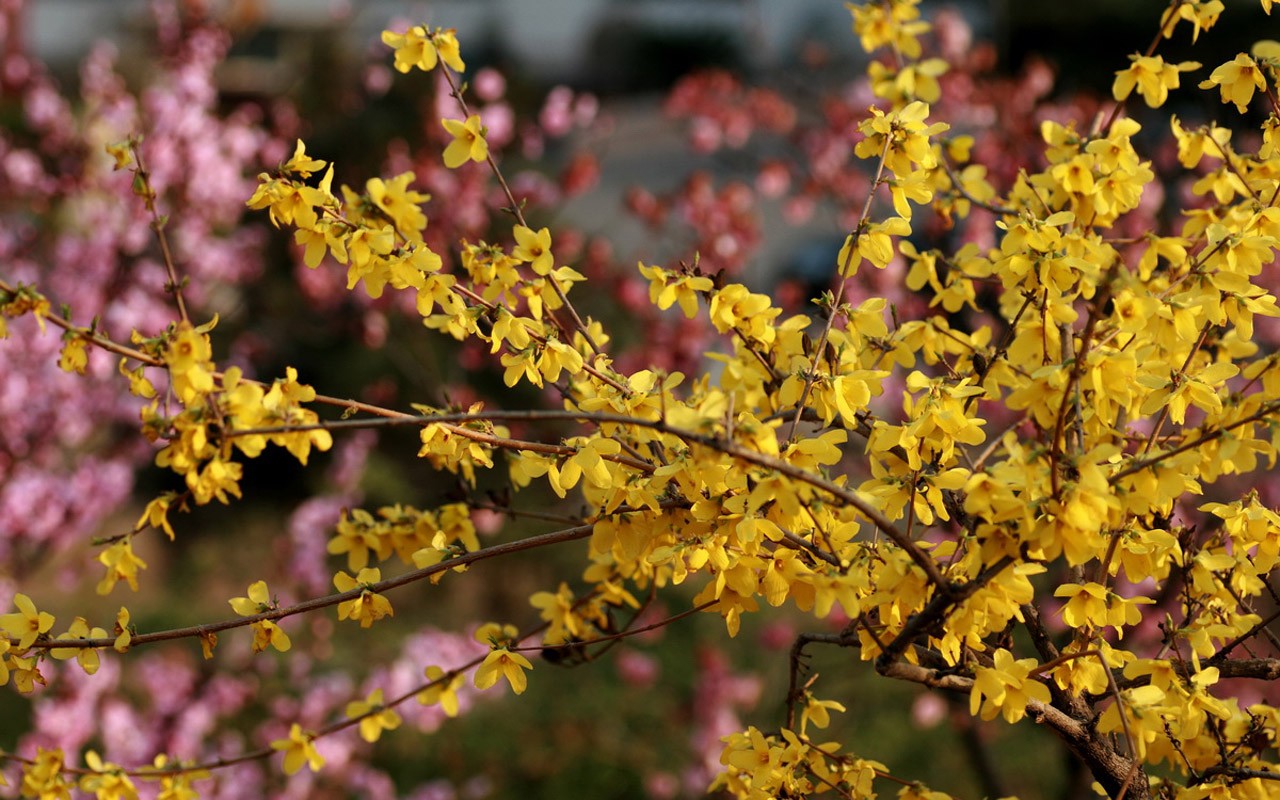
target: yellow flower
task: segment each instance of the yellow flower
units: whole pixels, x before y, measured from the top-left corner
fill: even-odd
[[[1256,89],[1265,92],[1267,87],[1265,76],[1253,58],[1241,52],[1234,60],[1221,65],[1212,72],[1210,78],[1200,83],[1199,88],[1206,89],[1219,86],[1222,103],[1233,102],[1240,113],[1245,113]]]
[[[816,728],[825,729],[830,725],[830,711],[846,712],[845,706],[837,701],[829,700],[818,700],[812,694],[805,692],[805,705],[802,711],[800,732],[804,736],[808,724],[812,723]]]
[[[239,616],[253,616],[277,608],[278,604],[271,598],[266,582],[261,580],[249,585],[246,597],[236,597],[227,601]],[[282,653],[291,649],[291,641],[287,634],[272,620],[260,620],[252,624],[254,634],[253,649],[255,653],[264,651],[268,646],[272,646]]]
[[[92,675],[99,669],[99,656],[96,648],[86,647],[51,648],[50,654],[54,659],[65,660],[75,657],[86,674]],[[97,627],[90,629],[86,620],[81,617],[76,617],[67,632],[58,636],[57,639],[73,639],[106,638],[106,630]]]
[[[105,144],[105,150],[114,159],[113,171],[117,171],[128,167],[133,163],[132,152],[132,143],[127,140]]]
[[[69,372],[73,372],[83,375],[87,366],[88,354],[87,350],[88,340],[84,337],[67,331],[64,335],[64,343],[58,363],[60,369]]]
[[[170,371],[174,391],[185,404],[190,405],[198,396],[212,392],[214,387],[212,373],[211,346],[206,332],[192,327],[190,323],[183,321],[178,327],[165,352],[165,359]]]
[[[417,241],[421,239],[420,232],[427,226],[427,220],[420,207],[421,204],[430,200],[430,195],[408,189],[408,185],[416,179],[414,172],[407,171],[388,181],[375,177],[366,181],[366,190],[370,200],[391,218],[398,230],[407,237],[413,236]]]
[[[1154,108],[1164,105],[1170,89],[1178,88],[1180,84],[1179,73],[1196,69],[1202,66],[1197,62],[1184,62],[1177,64],[1166,63],[1160,55],[1147,57],[1131,54],[1131,66],[1124,70],[1117,71],[1113,87],[1113,95],[1116,100],[1123,101],[1131,94],[1135,87],[1149,107]]]
[[[445,165],[450,168],[457,168],[468,161],[483,162],[487,159],[489,152],[485,136],[486,130],[482,125],[479,115],[472,114],[463,122],[446,118],[440,121],[453,140],[446,148],[443,155]]]
[[[192,469],[186,472],[185,479],[195,498],[197,504],[203,505],[215,499],[224,504],[228,503],[227,495],[241,496],[238,482],[242,475],[243,466],[239,463],[218,458],[211,460],[200,469]]]
[[[348,592],[359,586],[366,587],[358,597],[339,603],[338,614],[340,620],[350,619],[359,622],[362,628],[369,628],[375,621],[394,614],[391,604],[385,597],[372,591],[367,587],[380,581],[381,577],[380,568],[364,568],[353,578],[343,570],[338,573],[333,578],[334,587],[340,592]]]
[[[441,29],[437,28],[433,35],[432,40],[441,61],[457,72],[465,72],[465,65],[460,55],[460,46],[453,29]]]
[[[154,771],[161,772],[177,769],[183,770],[159,777],[159,792],[156,796],[156,800],[198,800],[200,794],[190,785],[194,782],[208,779],[210,775],[208,770],[190,768],[187,762],[171,762],[166,754],[158,754],[153,760]],[[144,779],[155,780],[144,773]]]
[[[281,168],[281,172],[292,173],[304,178],[310,177],[310,175],[324,168],[327,162],[307,156],[305,152],[305,146],[301,139],[297,139],[295,149],[291,158]]]
[[[286,775],[292,775],[299,771],[305,762],[312,772],[318,771],[325,763],[324,759],[315,748],[313,742],[314,735],[303,731],[298,723],[294,723],[291,727],[288,738],[284,739],[274,740],[271,744],[272,749],[284,752],[283,767]]]
[[[544,637],[544,643],[550,645],[562,644],[576,638],[581,638],[583,631],[581,618],[575,610],[575,598],[567,583],[561,582],[556,593],[544,591],[534,593],[530,598],[530,605],[539,610],[541,619],[549,624]]]
[[[166,493],[150,501],[147,505],[134,527],[135,531],[143,529],[144,523],[152,527],[161,528],[172,542],[176,536],[167,518],[167,514],[173,501],[176,497],[176,493],[170,492]]]
[[[373,743],[379,739],[383,730],[393,730],[401,724],[401,717],[392,709],[384,707],[383,690],[379,688],[372,691],[364,701],[354,701],[346,705],[345,712],[348,718],[364,717],[359,722],[360,735],[367,742]]]
[[[1192,43],[1196,42],[1201,31],[1211,28],[1217,21],[1224,8],[1222,0],[1180,0],[1180,2],[1171,4],[1165,9],[1161,19],[1161,30],[1164,38],[1170,38],[1180,19],[1190,22],[1193,26]]]
[[[506,678],[515,694],[522,694],[528,685],[524,670],[531,669],[533,665],[521,654],[501,647],[490,652],[475,673],[473,685],[482,690],[492,687],[500,677]]]
[[[554,257],[551,251],[552,243],[551,235],[548,228],[544,227],[535,232],[531,229],[522,225],[516,225],[513,231],[517,246],[512,252],[512,257],[522,262],[529,262],[534,272],[539,275],[548,275],[554,268]]]
[[[137,574],[140,569],[146,569],[148,564],[133,553],[130,536],[111,545],[100,554],[98,559],[106,568],[106,573],[96,588],[98,594],[107,595],[118,581],[123,578],[134,592],[138,589]]]
[[[23,796],[38,798],[42,800],[61,800],[69,797],[74,784],[68,784],[64,775],[64,755],[60,749],[46,750],[38,746],[36,758],[22,767],[21,792]]]
[[[455,673],[449,678],[445,678],[446,673],[441,667],[433,665],[427,667],[424,673],[426,678],[433,683],[417,694],[418,702],[426,706],[437,702],[448,717],[456,717],[459,710],[459,699],[457,693],[463,682],[463,674]]]
[[[650,267],[638,262],[638,269],[644,277],[650,280],[649,293],[650,301],[660,309],[665,310],[678,303],[685,317],[692,320],[697,314],[699,293],[708,292],[715,287],[710,277],[675,274],[656,266]]]
[[[465,72],[465,65],[460,56],[459,45],[453,30],[437,29],[433,32],[428,32],[424,26],[413,26],[403,34],[398,34],[391,31],[383,31],[381,35],[382,42],[395,50],[395,68],[402,73],[407,73],[415,66],[425,71],[431,71],[440,60],[457,72]]]
[[[285,632],[274,622],[270,620],[262,620],[253,624],[254,639],[252,645],[253,652],[263,652],[269,646],[273,647],[280,652],[287,652],[291,647],[291,640]]]
[[[884,221],[868,225],[865,230],[848,236],[837,256],[837,268],[844,277],[853,277],[864,258],[877,268],[885,269],[895,253],[891,236],[907,236],[911,234],[910,221],[901,217],[892,217]]]
[[[883,63],[876,61],[871,63],[868,68],[874,94],[895,103],[903,103],[913,100],[919,100],[928,103],[937,102],[941,96],[941,88],[936,78],[948,71],[949,66],[943,59],[929,58],[914,64],[909,64],[896,71]]]
[[[1087,626],[1105,627],[1107,618],[1107,603],[1108,593],[1105,587],[1096,583],[1081,584],[1070,583],[1059,586],[1053,594],[1057,597],[1070,597],[1061,612],[1064,622],[1075,629]]]
[[[994,654],[994,666],[990,668],[980,668],[976,669],[970,701],[970,713],[977,716],[981,710],[981,719],[990,720],[1000,713],[1010,723],[1017,722],[1025,716],[1027,703],[1034,700],[1044,703],[1050,702],[1050,693],[1046,686],[1030,676],[1031,671],[1038,665],[1035,659],[1014,660],[1012,655],[1007,649],[998,649]]]
[[[127,608],[122,606],[117,613],[114,631],[116,638],[113,648],[118,652],[122,653],[128,651],[132,637],[132,630],[130,624],[130,613]]]
[[[101,800],[135,800],[138,796],[136,789],[130,777],[117,765],[103,761],[95,751],[91,750],[85,754],[85,762],[90,772],[81,778],[79,786],[82,790],[93,793]]]

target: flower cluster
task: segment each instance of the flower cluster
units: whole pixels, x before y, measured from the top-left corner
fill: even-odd
[[[460,48],[452,31],[417,26],[383,35],[398,71],[433,70],[462,113],[443,120],[446,168],[492,174],[512,221],[454,248],[428,243],[427,194],[413,169],[334,191],[334,166],[297,141],[291,157],[261,175],[247,205],[292,234],[308,268],[330,260],[345,266],[347,289],[405,298],[423,326],[488,355],[512,397],[556,397],[554,406],[520,410],[478,400],[412,411],[317,395],[292,369],[269,385],[215,362],[214,323],[193,324],[171,259],[165,265],[178,318],[158,335],[121,343],[97,323],[77,327],[28,283],[0,283],[0,320],[27,314],[65,331],[59,360],[64,372],[90,374],[97,349],[126,358],[117,371],[144,406],[142,433],[161,446],[155,462],[181,476],[186,490],[154,498],[132,532],[103,541],[101,594],[147,568],[133,541],[145,525],[175,536],[168,511],[244,495],[243,463],[277,444],[303,464],[347,428],[413,428],[422,461],[457,485],[447,502],[426,510],[406,503],[342,510],[324,549],[347,563],[332,576],[333,594],[281,603],[260,579],[229,602],[236,619],[178,629],[139,632],[121,608],[113,635],[77,616],[65,632],[24,593],[0,620],[0,678],[26,692],[45,682],[42,662],[75,658],[85,674],[111,672],[98,651],[127,651],[170,638],[197,638],[210,659],[221,630],[249,627],[255,655],[269,649],[307,660],[278,621],[324,608],[364,629],[395,615],[388,593],[406,584],[433,585],[483,559],[579,541],[574,574],[530,594],[530,627],[487,621],[453,662],[423,657],[397,685],[314,687],[324,698],[264,725],[257,760],[279,751],[285,773],[300,782],[343,763],[341,730],[363,748],[414,717],[410,699],[446,718],[461,713],[467,688],[530,690],[533,648],[557,664],[587,663],[623,640],[696,613],[714,614],[732,638],[762,609],[791,605],[825,627],[793,644],[784,725],[726,734],[712,787],[735,797],[875,796],[877,781],[899,781],[903,798],[945,798],[831,742],[812,739],[845,704],[818,696],[803,651],[818,644],[852,648],[882,676],[969,698],[969,716],[1015,724],[1029,717],[1055,734],[1112,797],[1272,796],[1279,711],[1262,689],[1243,703],[1224,697],[1223,676],[1263,683],[1280,672],[1268,626],[1280,540],[1273,490],[1235,491],[1280,456],[1280,365],[1273,263],[1280,244],[1280,50],[1266,41],[1213,70],[1198,86],[1240,113],[1267,104],[1270,114],[1257,135],[1236,135],[1241,126],[1168,120],[1167,167],[1144,149],[1153,127],[1123,114],[1135,91],[1152,110],[1163,106],[1196,62],[1165,63],[1158,45],[1189,26],[1193,40],[1216,23],[1223,3],[1172,0],[1152,48],[1116,72],[1111,102],[1090,126],[1046,117],[1032,130],[1039,154],[1012,171],[980,159],[989,146],[971,117],[940,121],[954,72],[947,59],[924,55],[934,31],[914,0],[850,4],[854,33],[871,54],[862,109],[833,108],[827,118],[856,168],[815,157],[813,191],[835,202],[847,227],[813,317],[694,259],[637,267],[637,301],[695,322],[716,347],[688,372],[629,366],[603,324],[576,307],[587,275],[564,263],[571,238],[533,221],[502,175],[483,118],[467,105]],[[210,768],[252,760],[248,755],[180,765],[159,744],[131,769],[87,751],[77,785],[101,798],[134,796],[134,780],[161,779],[174,797]],[[44,749],[21,761],[24,793],[65,795],[72,781],[61,750]],[[756,124],[788,134],[797,120],[764,93],[742,114],[703,113],[702,127]],[[484,510],[558,527],[483,546],[478,528]],[[158,195],[134,142],[111,153],[135,174],[135,193],[153,214]],[[689,603],[688,611],[651,624],[645,615],[660,595]],[[1182,194],[1157,197],[1162,172],[1177,163]],[[738,224],[730,213],[713,222],[686,208],[700,232]],[[734,190],[707,205],[750,206],[750,190]],[[734,84],[712,78],[708,98],[738,97]],[[323,420],[309,403],[342,407],[344,420]],[[1181,213],[1164,225],[1152,208],[1168,201]],[[902,305],[872,291],[894,280]],[[690,197],[714,196],[706,180]]]

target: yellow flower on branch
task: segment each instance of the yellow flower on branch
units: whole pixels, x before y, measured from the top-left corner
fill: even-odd
[[[420,205],[430,200],[432,196],[407,188],[417,177],[412,171],[406,171],[389,180],[376,177],[366,181],[366,191],[369,198],[375,206],[387,215],[401,234],[416,241],[421,241],[421,231],[427,226],[427,218],[421,209]]]
[[[106,569],[106,573],[97,586],[97,594],[106,595],[113,589],[118,580],[124,579],[133,591],[138,591],[137,576],[139,570],[148,568],[146,563],[132,552],[131,537],[128,537],[109,546],[99,555],[98,560]]]
[[[185,405],[189,405],[199,397],[214,391],[212,353],[206,326],[194,327],[188,322],[184,321],[178,325],[174,335],[165,351],[164,358],[170,372],[173,390]]]
[[[529,600],[530,604],[539,610],[540,618],[549,624],[544,636],[544,644],[551,645],[563,644],[573,639],[580,639],[584,632],[583,621],[579,613],[575,608],[576,600],[568,584],[561,582],[556,593],[541,591],[532,594]]]
[[[96,751],[90,750],[85,755],[85,762],[90,772],[81,778],[79,786],[82,790],[93,793],[100,800],[132,800],[138,797],[136,789],[130,777],[118,765],[103,761]]]
[[[994,667],[976,669],[970,700],[970,714],[977,715],[981,712],[981,719],[990,720],[999,714],[1009,723],[1017,722],[1025,716],[1027,703],[1032,700],[1048,704],[1051,699],[1049,688],[1031,676],[1031,671],[1037,667],[1037,660],[1029,658],[1015,661],[1011,653],[1004,648],[994,651]]]
[[[326,762],[313,745],[314,735],[303,730],[298,723],[293,723],[287,739],[274,740],[271,744],[271,748],[284,753],[283,767],[287,776],[297,773],[305,763],[312,772],[317,772]]]
[[[0,615],[0,629],[17,641],[16,645],[19,650],[26,650],[42,635],[48,632],[55,623],[55,617],[47,612],[38,611],[31,599],[23,593],[17,593],[12,601],[17,608],[16,612]]]
[[[516,246],[510,255],[518,261],[530,263],[531,267],[536,274],[545,276],[554,269],[554,257],[551,250],[552,244],[552,238],[548,228],[544,227],[535,232],[531,229],[523,225],[517,225],[513,230]]]
[[[127,608],[122,606],[117,613],[115,626],[113,632],[116,636],[113,647],[117,652],[122,653],[127,651],[131,643],[133,632],[130,623],[130,613]]]
[[[949,66],[945,60],[938,58],[929,58],[914,64],[907,65],[897,70],[879,61],[872,62],[867,69],[872,85],[872,91],[876,96],[897,104],[918,100],[928,103],[937,102],[941,96],[941,89],[937,78],[949,70]]]
[[[1193,24],[1192,43],[1196,42],[1201,31],[1211,28],[1217,21],[1224,8],[1223,0],[1180,0],[1176,3],[1171,3],[1164,11],[1161,20],[1161,32],[1165,38],[1171,38],[1179,20],[1185,20]]]
[[[380,738],[382,731],[396,729],[401,723],[401,717],[397,712],[384,706],[383,690],[379,688],[372,691],[364,701],[354,701],[347,704],[345,711],[347,718],[363,717],[359,723],[360,736],[367,742],[375,742]]]
[[[121,358],[118,368],[121,375],[129,381],[129,390],[133,395],[146,399],[152,398],[157,394],[154,386],[146,376],[144,365],[139,365],[131,369],[129,367],[129,359]]]
[[[486,131],[479,116],[473,114],[463,121],[445,118],[440,121],[448,133],[455,138],[446,148],[443,155],[445,165],[450,168],[457,168],[468,161],[483,162],[487,159],[489,152],[485,135]]]
[[[801,736],[805,735],[808,724],[812,723],[816,728],[825,729],[830,725],[830,711],[846,712],[846,706],[834,700],[819,700],[810,693],[806,692],[804,696],[805,705],[802,711],[800,730]]]
[[[167,515],[172,503],[178,496],[172,492],[167,492],[159,497],[155,498],[148,503],[134,527],[135,531],[141,530],[144,524],[162,529],[169,539],[173,541],[175,537],[175,533],[168,520]]]
[[[1218,86],[1223,103],[1234,103],[1240,113],[1244,113],[1256,90],[1266,93],[1267,87],[1265,76],[1256,61],[1246,53],[1239,53],[1233,61],[1222,64],[1211,73],[1210,78],[1200,83],[1198,88],[1207,89]]]
[[[852,277],[864,259],[880,270],[886,268],[895,253],[892,236],[908,236],[912,233],[909,221],[901,217],[892,217],[881,222],[869,224],[865,229],[847,237],[837,256],[837,268],[843,277]]]
[[[586,484],[599,488],[607,488],[611,482],[611,472],[604,456],[621,453],[621,445],[613,439],[601,438],[593,438],[579,443],[577,452],[566,460],[563,465],[549,467],[551,486],[561,498],[582,479]]]
[[[504,647],[492,650],[475,672],[474,681],[475,688],[483,690],[492,687],[500,677],[507,679],[514,693],[519,694],[523,693],[527,687],[527,679],[523,670],[532,669],[532,664],[521,653],[510,651]]]
[[[350,592],[358,586],[365,587],[360,595],[352,599],[339,603],[338,614],[340,620],[350,619],[359,622],[362,628],[368,628],[376,621],[388,616],[393,616],[394,612],[390,603],[385,597],[369,589],[368,586],[381,581],[381,573],[379,568],[364,568],[354,578],[344,571],[338,572],[333,579],[334,586],[340,592]]]
[[[418,702],[423,705],[430,705],[438,702],[445,714],[450,717],[456,717],[459,710],[459,699],[456,691],[462,686],[464,676],[459,672],[446,679],[446,672],[439,666],[432,665],[425,668],[424,675],[432,684],[418,693],[417,698]]]
[[[261,580],[249,585],[246,597],[236,597],[228,601],[236,613],[241,616],[254,616],[274,609],[279,606],[270,595],[266,582]],[[255,653],[264,651],[268,646],[272,646],[280,652],[287,652],[291,647],[291,641],[287,634],[272,620],[260,620],[252,624],[254,634],[253,649]]]
[[[650,281],[649,290],[650,302],[662,310],[670,308],[673,304],[678,303],[685,318],[693,319],[697,314],[699,293],[709,292],[715,287],[710,277],[703,276],[681,275],[656,266],[650,267],[638,262],[638,268],[642,275]]]
[[[38,746],[35,759],[22,765],[21,791],[23,796],[53,800],[61,800],[69,797],[74,784],[68,784],[64,775],[64,755],[61,749],[46,750]]]
[[[1135,88],[1143,98],[1148,107],[1155,108],[1164,104],[1171,89],[1179,88],[1180,84],[1179,73],[1198,69],[1201,65],[1197,62],[1189,61],[1176,64],[1166,63],[1160,55],[1150,56],[1130,55],[1131,64],[1128,69],[1117,71],[1112,91],[1116,100],[1121,101],[1126,100]]]
[[[301,139],[297,139],[294,152],[290,159],[281,167],[281,172],[295,174],[302,178],[307,178],[324,168],[327,162],[308,156],[305,151],[305,145]]]
[[[853,17],[853,27],[855,34],[859,36],[863,49],[869,53],[881,47],[892,46],[894,50],[907,58],[914,59],[921,55],[921,46],[918,36],[929,31],[932,27],[930,23],[920,19],[920,12],[917,6],[918,0],[907,2],[855,4],[849,1],[845,5]]]
[[[382,31],[381,38],[383,43],[395,50],[395,68],[402,73],[407,73],[415,66],[424,71],[432,71],[440,60],[456,72],[465,72],[465,65],[460,55],[459,44],[453,29],[439,29],[429,32],[425,26],[414,26],[401,35],[392,31]]]
[[[88,339],[78,334],[68,331],[63,336],[64,343],[58,363],[60,369],[66,371],[84,375],[88,359]]]
[[[86,674],[93,675],[99,668],[99,656],[96,648],[88,647],[51,648],[50,655],[54,658],[60,660],[66,660],[74,657]],[[81,617],[76,617],[67,632],[58,636],[57,639],[75,639],[104,638],[108,635],[104,629],[96,627],[91,629],[85,619]]]

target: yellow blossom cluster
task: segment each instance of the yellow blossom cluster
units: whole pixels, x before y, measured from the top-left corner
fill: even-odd
[[[541,485],[582,510],[556,541],[585,540],[579,581],[532,594],[546,647],[591,656],[591,648],[628,634],[649,595],[686,584],[694,610],[718,614],[733,637],[747,614],[788,604],[823,621],[838,610],[848,627],[812,640],[852,647],[883,676],[967,696],[972,716],[1014,724],[1030,717],[1056,734],[1111,796],[1280,798],[1274,760],[1280,711],[1262,701],[1244,707],[1224,697],[1219,678],[1274,679],[1276,658],[1242,658],[1238,651],[1265,631],[1280,548],[1280,515],[1251,492],[1235,501],[1187,501],[1225,479],[1275,466],[1280,445],[1280,358],[1254,342],[1255,321],[1280,314],[1264,275],[1280,247],[1280,48],[1266,42],[1218,67],[1198,86],[1237,111],[1270,105],[1259,135],[1236,135],[1233,126],[1168,124],[1181,167],[1197,174],[1191,191],[1203,201],[1168,231],[1121,239],[1115,229],[1151,192],[1157,173],[1139,149],[1144,127],[1121,112],[1135,91],[1151,109],[1162,106],[1196,62],[1167,63],[1152,49],[1115,73],[1114,112],[1092,123],[1043,122],[1044,163],[1027,168],[1000,194],[969,156],[972,140],[931,117],[946,64],[922,57],[929,27],[914,0],[880,0],[849,6],[861,44],[886,56],[868,69],[880,105],[868,109],[852,149],[875,173],[865,208],[830,268],[842,278],[903,263],[906,286],[930,301],[924,318],[902,321],[884,297],[845,303],[842,288],[821,300],[821,317],[787,313],[767,295],[689,266],[638,265],[654,306],[706,318],[723,342],[702,376],[616,369],[603,325],[578,313],[568,295],[585,277],[556,261],[552,230],[531,225],[512,197],[513,224],[503,243],[461,242],[454,272],[423,241],[427,220],[412,172],[333,193],[332,166],[297,149],[274,173],[263,173],[248,205],[293,230],[309,267],[328,257],[347,267],[348,289],[411,291],[425,327],[485,344],[509,386],[558,387],[563,408],[527,414],[579,426],[556,441],[517,440],[503,423],[520,415],[485,407],[383,411],[380,419],[418,426],[419,456],[474,488],[478,471],[502,468],[514,491]],[[170,376],[165,398],[139,373],[121,368],[136,394],[149,398],[143,430],[163,445],[156,462],[185,477],[188,493],[155,499],[138,522],[167,531],[170,507],[240,496],[241,463],[274,442],[301,460],[331,444],[294,369],[267,388],[214,365],[209,325],[193,326],[185,317],[162,337],[134,342]],[[465,502],[425,511],[405,504],[344,511],[327,548],[348,563],[333,578],[337,616],[367,627],[393,613],[382,571],[395,555],[409,580],[439,578],[518,541],[482,549]],[[727,736],[715,788],[735,797],[872,796],[888,768],[808,737],[845,706],[815,697],[808,683],[788,696],[788,723],[773,734],[754,727]],[[518,695],[529,687],[528,636],[509,624],[485,623],[474,635],[489,651],[464,667],[426,666],[426,684],[409,694],[454,716],[465,669],[479,690],[505,683]],[[447,121],[446,165],[496,164],[451,72],[465,69],[452,32],[420,26],[384,36],[400,72],[439,66],[466,118]],[[18,594],[17,611],[2,617],[5,674],[22,688],[41,680],[32,647],[96,670],[96,648],[75,653],[67,642],[107,636],[78,617],[63,637],[50,639],[55,619]],[[923,205],[949,223],[982,207],[997,218],[995,244],[944,253],[911,244]],[[292,644],[275,620],[287,614],[260,580],[229,604],[253,631],[255,651]],[[1189,27],[1194,40],[1225,10],[1218,0],[1174,0],[1160,20],[1160,40]],[[370,743],[401,723],[378,689],[347,706],[347,721]],[[288,774],[324,766],[312,733],[297,725],[273,744]],[[125,536],[102,551],[103,592],[146,567]],[[62,753],[43,753],[23,768],[33,793],[63,789]],[[126,794],[129,774],[87,757],[86,791]],[[3,316],[48,312],[29,289],[3,294]],[[76,330],[64,346],[65,367],[75,370],[93,331]],[[899,797],[942,799],[946,795],[909,783]],[[1193,510],[1207,516],[1200,530],[1178,521]],[[116,649],[131,646],[123,609]],[[1055,614],[1064,632],[1055,635],[1041,615]]]

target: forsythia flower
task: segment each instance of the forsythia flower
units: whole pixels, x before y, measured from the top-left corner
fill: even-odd
[[[809,723],[820,729],[826,729],[830,723],[830,711],[845,712],[846,708],[843,704],[832,700],[818,700],[811,694],[805,693],[805,705],[802,711],[800,731],[803,736]]]
[[[1217,21],[1224,8],[1222,0],[1181,0],[1171,4],[1165,10],[1161,19],[1161,30],[1164,37],[1169,39],[1172,35],[1179,19],[1185,20],[1193,24],[1192,43],[1196,42],[1201,31],[1211,28]]]
[[[324,759],[314,747],[312,734],[303,731],[298,723],[292,723],[288,738],[284,739],[274,740],[271,744],[272,749],[280,751],[284,753],[283,767],[286,775],[292,775],[299,771],[304,763],[314,772],[318,771],[325,763]]]
[[[522,225],[517,225],[513,231],[517,246],[512,252],[512,257],[523,262],[529,262],[534,272],[539,275],[548,275],[554,268],[554,257],[551,251],[552,241],[548,228],[544,227],[535,232],[531,229]]]
[[[90,647],[51,648],[50,655],[55,659],[66,660],[74,657],[86,674],[92,675],[98,670],[100,663],[97,649]],[[105,638],[107,634],[104,629],[96,627],[91,629],[85,619],[81,617],[76,617],[67,632],[58,636],[58,640],[69,639]]]
[[[494,623],[487,623],[479,627],[473,636],[477,641],[493,648],[474,675],[474,685],[479,689],[487,689],[494,685],[499,677],[505,677],[516,694],[523,693],[526,687],[526,679],[523,670],[532,668],[531,663],[520,653],[511,651],[509,647],[518,641],[518,630],[513,626]]]
[[[383,596],[366,588],[358,597],[338,604],[339,620],[351,619],[359,622],[362,628],[369,628],[375,621],[394,614],[391,603]],[[338,573],[333,578],[334,587],[340,592],[348,592],[359,586],[381,582],[381,573],[379,568],[364,568],[353,578],[343,570]]]
[[[75,785],[68,784],[63,774],[64,756],[60,749],[47,750],[38,747],[35,760],[23,766],[21,785],[22,796],[51,800],[62,800],[70,797],[70,791]]]
[[[1121,102],[1131,94],[1135,87],[1148,106],[1154,108],[1161,106],[1166,101],[1170,89],[1179,88],[1179,73],[1196,69],[1202,66],[1197,62],[1184,62],[1177,64],[1166,63],[1161,56],[1144,56],[1134,55],[1130,57],[1132,64],[1128,69],[1117,71],[1113,87],[1113,96]]]
[[[1212,72],[1210,78],[1200,83],[1199,88],[1206,89],[1219,86],[1222,103],[1233,102],[1240,113],[1244,113],[1256,90],[1266,91],[1267,86],[1265,76],[1253,58],[1241,52],[1234,60],[1221,65]]]
[[[175,537],[175,533],[167,518],[167,514],[173,501],[178,496],[172,492],[168,492],[149,502],[134,527],[135,531],[141,530],[145,524],[153,527],[162,529],[172,542]]]
[[[307,178],[325,167],[327,162],[308,156],[305,151],[305,144],[301,139],[297,139],[294,152],[290,159],[281,167],[281,172],[295,174],[302,178]]]
[[[165,353],[165,359],[170,371],[174,391],[184,404],[189,404],[199,396],[211,392],[214,386],[212,373],[211,348],[205,325],[195,329],[185,320],[177,328],[176,332]]]
[[[132,632],[130,624],[130,613],[127,608],[122,606],[117,614],[114,631],[116,638],[113,648],[118,652],[122,653],[128,651],[132,637]]]
[[[372,691],[364,701],[354,701],[347,704],[345,711],[347,718],[363,717],[359,724],[360,735],[367,742],[373,743],[379,739],[383,730],[393,730],[401,724],[401,717],[392,709],[384,707],[383,689],[379,688]]]
[[[469,161],[482,162],[486,160],[489,152],[484,128],[478,115],[470,115],[465,122],[446,118],[441,120],[443,126],[454,139],[446,148],[443,154],[444,164],[450,168],[456,168]]]
[[[1035,659],[1014,660],[1012,655],[1007,649],[998,649],[994,654],[994,667],[976,669],[970,701],[970,713],[977,716],[981,709],[981,719],[990,720],[1000,713],[1010,723],[1017,722],[1025,716],[1027,702],[1033,699],[1048,704],[1051,698],[1048,688],[1030,676],[1031,671],[1038,665]]]
[[[239,616],[252,616],[276,608],[276,604],[271,598],[266,582],[261,580],[249,585],[246,597],[236,597],[227,601]],[[268,646],[273,646],[280,652],[287,652],[291,647],[291,641],[287,634],[272,620],[260,620],[252,624],[254,634],[253,649],[255,653],[264,651]]]
[[[106,596],[120,579],[124,579],[134,592],[138,589],[137,576],[138,570],[148,568],[146,563],[132,552],[131,536],[111,545],[100,554],[98,559],[106,568],[106,573],[96,588],[98,594]]]
[[[391,31],[382,31],[381,38],[383,43],[395,49],[395,68],[402,73],[407,73],[415,66],[425,71],[431,71],[440,60],[457,72],[465,72],[465,65],[460,56],[459,45],[453,29],[443,30],[438,28],[433,32],[428,32],[425,26],[413,26],[403,34],[398,34]]]
[[[136,789],[130,777],[118,766],[109,762],[104,762],[95,751],[90,750],[85,755],[85,764],[91,772],[80,779],[81,790],[95,793],[96,797],[105,800],[136,800],[138,796]]]
[[[83,375],[87,366],[88,355],[87,350],[88,341],[85,337],[68,332],[64,336],[64,343],[59,360],[59,368],[65,371]]]
[[[417,695],[418,702],[423,705],[439,703],[441,708],[448,717],[456,717],[459,710],[459,699],[456,691],[461,687],[464,677],[460,672],[445,680],[446,673],[441,667],[433,665],[425,668],[424,676],[433,683]]]
[[[155,771],[162,772],[182,767],[182,771],[164,775],[159,778],[160,785],[156,800],[198,800],[199,794],[192,786],[193,782],[209,779],[210,775],[208,770],[190,768],[183,762],[171,762],[166,754],[159,754],[152,760]]]
[[[522,694],[527,686],[527,679],[523,671],[532,668],[532,664],[522,654],[502,648],[492,650],[477,670],[474,677],[474,685],[481,690],[491,688],[500,676],[506,678],[515,694]]]
[[[36,639],[50,630],[55,622],[55,617],[47,612],[39,612],[27,594],[17,593],[12,600],[18,611],[0,616],[0,628],[12,638],[17,640],[17,647],[24,650],[30,647]]]
[[[660,309],[665,310],[678,303],[685,317],[692,319],[698,314],[698,293],[711,291],[715,286],[709,277],[676,274],[656,266],[650,267],[638,262],[638,269],[644,277],[650,280],[649,291],[650,301]]]

